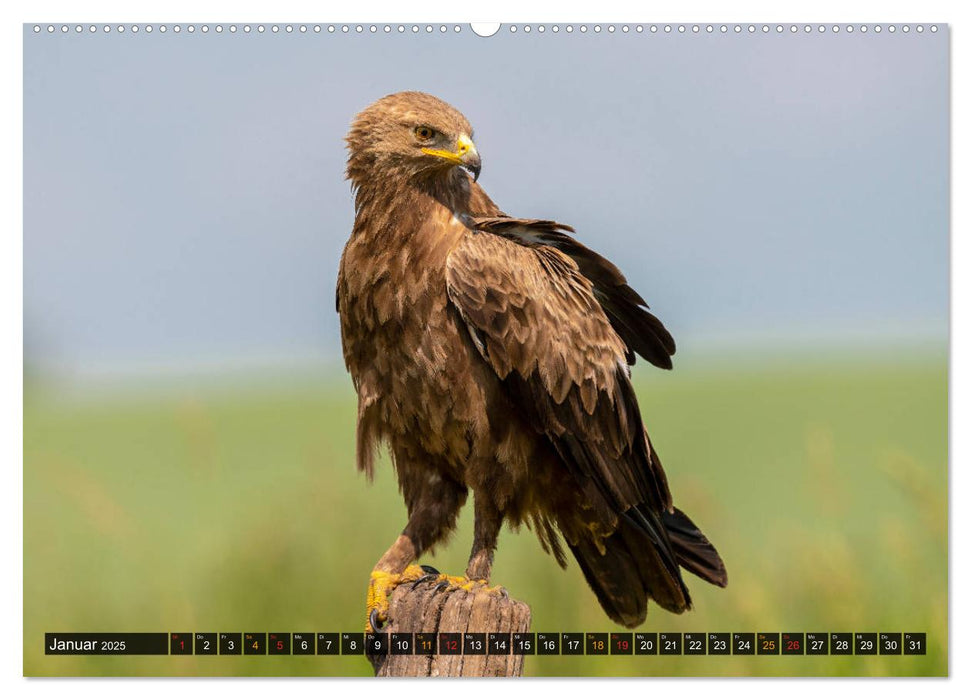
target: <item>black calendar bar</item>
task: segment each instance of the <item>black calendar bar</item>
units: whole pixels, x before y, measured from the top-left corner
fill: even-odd
[[[45,654],[50,655],[169,655],[169,633],[67,633],[45,633]]]
[[[205,655],[216,656],[335,655],[466,654],[655,656],[662,655],[750,655],[767,657],[785,655],[806,657],[836,655],[858,656],[877,655],[898,656],[927,655],[927,634],[920,632],[761,632],[757,633],[645,632],[437,633],[356,633],[320,632],[228,633],[222,632],[116,633],[45,633],[45,655]]]

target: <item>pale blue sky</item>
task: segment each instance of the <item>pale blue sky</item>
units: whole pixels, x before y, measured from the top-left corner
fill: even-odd
[[[385,93],[408,89],[430,91],[461,109],[474,125],[483,163],[481,183],[504,210],[519,216],[552,218],[574,225],[581,240],[616,261],[689,353],[730,343],[864,343],[876,337],[943,340],[947,333],[948,257],[948,33],[705,35],[501,33],[488,39],[462,34],[214,34],[35,35],[25,27],[25,146],[24,313],[27,360],[81,373],[136,366],[340,357],[333,295],[337,265],[353,216],[349,187],[343,179],[343,136],[354,113]]]

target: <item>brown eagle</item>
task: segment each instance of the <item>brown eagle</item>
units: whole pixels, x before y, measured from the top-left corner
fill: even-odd
[[[347,175],[355,193],[355,222],[341,259],[336,293],[344,357],[358,396],[357,466],[371,476],[376,443],[388,444],[409,516],[403,531],[372,571],[368,599],[369,630],[386,623],[390,592],[402,582],[437,576],[412,562],[449,536],[470,489],[474,495],[474,540],[465,579],[441,576],[441,585],[487,585],[501,525],[527,525],[562,567],[566,562],[560,538],[564,539],[609,618],[629,628],[644,622],[649,599],[678,614],[691,606],[681,567],[718,586],[726,585],[727,573],[719,554],[693,522],[674,506],[662,466],[643,425],[629,371],[637,354],[658,367],[670,368],[675,341],[615,265],[572,238],[573,228],[552,221],[512,218],[504,214],[477,183],[481,165],[468,120],[452,106],[427,93],[403,92],[383,97],[356,116],[348,135]]]

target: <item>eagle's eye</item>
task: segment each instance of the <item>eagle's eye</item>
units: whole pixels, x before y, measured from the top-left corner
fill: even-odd
[[[436,134],[435,130],[427,126],[419,126],[415,128],[414,132],[417,138],[422,141],[427,141],[433,138]]]

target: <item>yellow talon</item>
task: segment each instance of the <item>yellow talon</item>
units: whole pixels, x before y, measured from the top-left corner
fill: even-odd
[[[481,579],[470,579],[465,577],[440,574],[436,581],[432,581],[430,585],[438,586],[444,589],[471,591],[475,589],[481,589],[487,593],[507,597],[508,593],[500,586],[490,587],[487,580]]]
[[[469,591],[477,585],[482,585],[484,582],[479,581],[459,576],[454,576],[442,574],[438,579],[439,583],[437,585],[447,584],[448,588],[453,589],[459,589]]]
[[[366,632],[376,632],[374,622],[386,622],[391,595],[396,587],[404,583],[417,580],[426,574],[419,566],[413,565],[406,568],[404,572],[396,574],[376,569],[371,572],[367,596],[366,612],[367,616]]]

